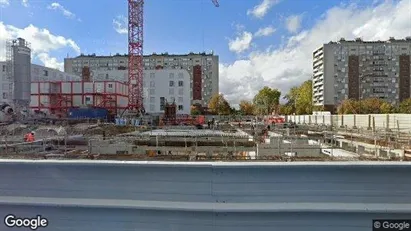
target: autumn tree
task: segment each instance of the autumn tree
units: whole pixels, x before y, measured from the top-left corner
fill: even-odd
[[[360,109],[358,101],[352,99],[348,99],[343,101],[342,102],[338,107],[337,112],[338,110],[338,114],[358,114]]]
[[[232,110],[229,104],[222,94],[216,94],[214,95],[213,95],[209,102],[208,107],[211,113],[219,115],[228,115],[230,114]]]
[[[254,115],[255,111],[255,108],[253,104],[251,103],[253,102],[242,100],[239,105],[240,109],[240,112],[244,115]]]
[[[281,94],[280,90],[270,88],[266,86],[258,92],[257,96],[256,94],[253,100],[253,104],[255,105],[256,111],[259,114],[267,115],[270,114],[278,107]]]
[[[409,98],[405,100],[400,103],[398,108],[398,112],[401,113],[405,113],[410,114],[411,112],[411,98]]]
[[[395,112],[395,109],[393,105],[387,102],[383,102],[380,106],[380,113],[387,114]]]

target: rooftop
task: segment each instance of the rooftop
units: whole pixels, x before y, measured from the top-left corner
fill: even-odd
[[[214,54],[213,52],[209,53],[203,52],[199,53],[195,53],[191,52],[187,54],[178,54],[160,53],[153,53],[149,55],[144,55],[144,57],[162,56],[173,57],[192,56],[199,56],[197,55],[204,56],[214,56]],[[121,54],[117,53],[113,55],[97,55],[94,53],[92,54],[82,54],[76,57],[70,58],[66,58],[69,59],[80,58],[84,57],[93,58],[104,58],[123,57],[128,57],[128,54]]]

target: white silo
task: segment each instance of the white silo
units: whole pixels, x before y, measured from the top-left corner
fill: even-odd
[[[13,103],[16,110],[28,110],[30,105],[31,95],[31,53],[30,44],[21,38],[12,41],[12,65],[13,97]]]

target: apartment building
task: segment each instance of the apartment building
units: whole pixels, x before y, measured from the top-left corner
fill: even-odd
[[[405,99],[410,98],[411,60],[411,36],[404,39],[399,39],[391,38],[387,41],[363,41],[362,39],[348,40],[342,39],[337,42],[332,42],[323,45],[313,52],[313,104],[317,106],[322,106],[331,111],[345,99],[354,99],[359,100],[369,98],[381,98],[392,104],[397,104]]]
[[[143,59],[145,72],[149,72],[164,69],[179,69],[185,70],[189,73],[190,79],[190,91],[189,98],[191,104],[195,103],[199,103],[203,105],[207,104],[213,95],[219,93],[219,57],[213,54],[199,53],[191,53],[184,55],[172,55],[166,53],[162,54],[154,54],[146,56]],[[117,54],[113,56],[98,56],[94,55],[82,55],[72,58],[65,58],[64,65],[65,72],[80,75],[84,66],[90,67],[91,78],[94,80],[108,80],[127,81],[128,56]]]

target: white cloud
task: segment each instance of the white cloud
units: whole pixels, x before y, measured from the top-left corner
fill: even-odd
[[[115,31],[120,34],[127,34],[128,32],[127,18],[124,16],[120,15],[113,19],[113,26]]]
[[[0,7],[4,7],[9,5],[9,3],[10,5],[9,0],[0,0]]]
[[[41,53],[37,55],[37,57],[44,65],[45,66],[51,68],[57,69],[61,71],[65,70],[64,69],[64,62],[60,62],[54,57],[50,57],[48,53]]]
[[[297,33],[300,28],[301,28],[302,16],[303,15],[290,15],[286,20],[286,26],[287,30],[291,33]]]
[[[76,19],[76,17],[78,21],[81,21],[81,19],[77,18],[75,14],[65,8],[65,7],[58,3],[54,2],[47,7],[47,8],[51,10],[54,10],[59,11],[66,17],[70,19]]]
[[[390,1],[385,1],[376,5],[365,8],[358,8],[354,6],[340,6],[329,9],[324,15],[313,27],[303,31],[294,36],[287,38],[284,45],[274,50],[263,51],[251,53],[247,59],[235,61],[233,64],[220,64],[220,90],[227,98],[232,103],[238,103],[242,99],[251,99],[263,85],[280,89],[284,94],[288,91],[290,87],[301,84],[302,82],[311,78],[312,72],[312,52],[324,43],[337,40],[343,37],[350,39],[361,37],[365,40],[385,40],[392,36],[396,38],[403,38],[407,36],[411,36],[411,4],[410,0],[403,0],[398,2]]]
[[[247,11],[247,15],[252,15],[257,18],[263,18],[272,7],[280,2],[280,0],[264,0],[259,4],[254,7],[254,8]]]
[[[28,4],[28,0],[22,0],[22,4],[24,7],[28,7],[29,5]]]
[[[260,37],[272,35],[276,30],[275,28],[271,26],[266,26],[268,27],[261,28],[253,35],[256,37]]]
[[[230,40],[229,43],[229,50],[234,52],[236,53],[240,53],[245,51],[249,49],[250,48],[253,36],[250,32],[243,31],[238,37],[237,36],[234,40]]]
[[[57,35],[51,34],[49,30],[45,29],[38,28],[33,25],[30,25],[26,27],[21,29],[11,25],[6,25],[2,22],[0,22],[0,47],[5,47],[5,42],[9,39],[14,39],[20,37],[26,39],[31,45],[33,57],[38,57],[41,61],[45,61],[48,56],[49,61],[46,62],[51,65],[54,61],[49,56],[41,55],[42,53],[46,53],[57,50],[65,48],[70,48],[80,55],[80,47],[72,39]],[[0,60],[5,60],[5,49],[0,49]],[[54,62],[57,63],[57,61]]]

